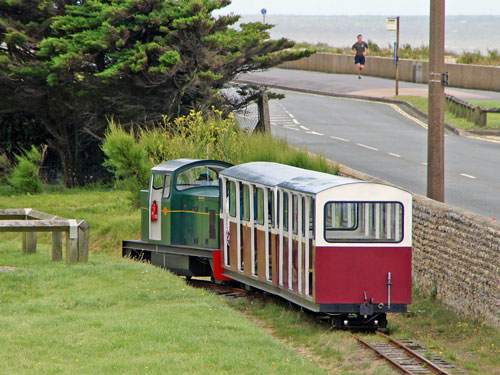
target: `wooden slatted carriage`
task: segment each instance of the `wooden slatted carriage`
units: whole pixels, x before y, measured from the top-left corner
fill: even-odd
[[[224,232],[222,248],[224,274],[231,278],[281,296],[314,311],[344,314],[352,313],[371,316],[388,312],[403,312],[411,301],[412,196],[408,192],[391,186],[360,181],[273,163],[255,162],[231,167],[220,173],[222,193],[221,228]]]

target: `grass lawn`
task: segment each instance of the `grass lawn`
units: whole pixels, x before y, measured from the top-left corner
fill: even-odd
[[[130,208],[126,192],[112,189],[76,190],[48,193],[37,196],[0,196],[0,208],[31,208],[69,218],[84,219],[91,225],[91,251],[88,264],[68,264],[50,261],[50,233],[40,234],[37,254],[27,255],[21,253],[21,235],[17,233],[0,233],[0,266],[18,267],[16,271],[0,272],[0,346],[2,350],[0,374],[14,375],[37,374],[300,374],[387,375],[395,373],[389,366],[366,354],[346,332],[329,330],[312,317],[281,302],[262,303],[258,300],[240,300],[231,305],[204,291],[186,286],[184,280],[159,268],[120,258],[120,240],[139,238],[139,211]],[[410,314],[389,314],[389,327],[396,338],[409,337],[422,343],[439,355],[472,374],[498,375],[500,366],[500,330],[491,328],[480,322],[461,317],[434,299],[422,296],[415,290]]]
[[[21,234],[0,233],[0,266],[18,267],[16,271],[0,272],[0,346],[2,350],[0,374],[220,374],[324,374],[323,370],[264,331],[230,307],[218,297],[201,290],[186,286],[184,280],[161,269],[119,257],[119,240],[139,238],[139,211],[130,209],[123,191],[75,190],[70,192],[46,194],[38,196],[0,196],[0,208],[21,208],[28,207],[70,218],[85,219],[91,224],[91,253],[87,264],[68,264],[50,261],[50,234],[40,234],[37,254],[27,255],[21,252]]]
[[[492,113],[487,115],[487,127],[479,127],[475,124],[463,118],[458,117],[449,112],[445,112],[445,122],[456,128],[466,130],[500,130],[500,114]],[[423,112],[428,113],[428,97],[408,96],[399,96],[391,98],[393,99],[405,101],[410,103]],[[500,107],[500,102],[496,101],[475,101],[473,100],[469,103],[479,106],[491,108],[496,108]]]

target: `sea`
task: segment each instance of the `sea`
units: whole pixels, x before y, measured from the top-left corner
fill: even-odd
[[[267,14],[265,18],[261,15],[243,15],[238,23],[254,22],[259,21],[275,25],[270,31],[271,38],[275,39],[285,37],[296,42],[323,43],[333,47],[350,47],[356,40],[357,34],[363,34],[364,41],[371,41],[382,47],[392,46],[396,40],[396,31],[386,31],[386,16],[311,16],[285,15],[271,15]],[[500,16],[446,16],[445,23],[445,50],[456,53],[471,52],[480,52],[486,56],[488,50],[500,50]],[[429,46],[429,30],[430,24],[428,16],[400,16],[400,46],[407,44],[413,47]]]

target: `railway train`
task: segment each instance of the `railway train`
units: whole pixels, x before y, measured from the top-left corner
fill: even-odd
[[[270,162],[254,162],[236,165],[214,160],[176,159],[152,167],[149,188],[141,191],[141,240],[122,241],[122,255],[142,259],[186,277],[210,276],[217,282],[237,282],[281,297],[313,312],[330,316],[337,326],[370,326],[383,328],[387,325],[386,313],[406,312],[411,301],[412,259],[412,196],[407,191],[391,186],[322,173]]]

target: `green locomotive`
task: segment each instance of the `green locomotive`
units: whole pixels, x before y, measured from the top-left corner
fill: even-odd
[[[219,172],[232,165],[228,163],[214,160],[178,159],[160,164],[152,168],[148,190],[141,190],[141,241],[123,241],[123,256],[139,257],[184,276],[212,276],[223,280],[226,279],[214,271],[212,275],[214,252],[216,258],[220,257],[219,186]]]

